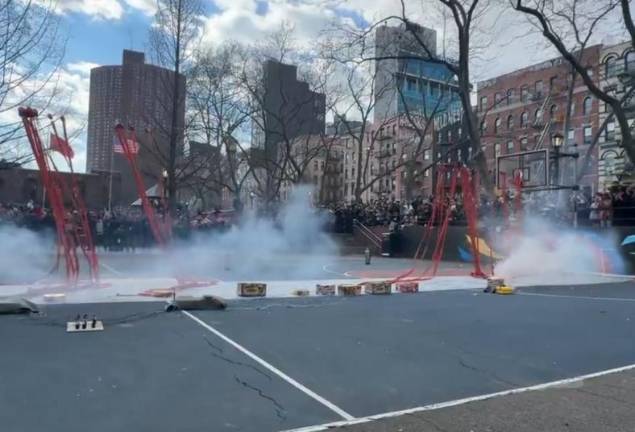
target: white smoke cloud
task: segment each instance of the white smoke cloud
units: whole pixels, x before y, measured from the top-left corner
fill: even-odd
[[[321,271],[322,266],[332,263],[338,250],[337,245],[322,229],[327,221],[325,216],[317,213],[310,205],[310,187],[299,187],[294,190],[289,200],[281,209],[276,221],[250,214],[238,225],[223,233],[199,234],[189,241],[175,245],[164,260],[153,268],[163,272],[167,267],[173,276],[213,275],[226,280],[237,280],[256,277],[266,280],[281,278],[305,278],[309,275]]]
[[[47,275],[54,263],[55,255],[54,239],[51,233],[43,234],[9,224],[5,225],[0,224],[0,284],[30,283]]]
[[[535,218],[526,218],[523,224],[522,233],[509,237],[506,245],[499,240],[497,246],[502,250],[506,250],[507,258],[496,266],[496,274],[509,279],[528,278],[527,282],[541,285],[567,282],[571,276],[580,276],[611,271],[618,272],[623,269],[623,263],[614,249],[616,243],[611,240],[609,233],[600,235],[561,226],[555,226],[546,220]]]

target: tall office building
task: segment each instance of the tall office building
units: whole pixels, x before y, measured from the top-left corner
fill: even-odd
[[[157,66],[145,63],[145,53],[124,50],[122,65],[100,66],[91,70],[87,143],[87,172],[116,172],[121,174],[121,190],[114,194],[118,203],[129,204],[137,199],[137,192],[128,163],[122,155],[113,153],[113,144],[115,139],[114,126],[118,123],[135,126],[140,147],[138,162],[148,188],[156,183],[167,164],[169,152],[169,133],[171,126],[173,84],[174,72]],[[183,131],[185,111],[185,76],[180,76],[178,112],[176,129],[179,133],[178,144],[180,148],[177,153],[181,153],[183,142]]]
[[[275,162],[280,156],[280,142],[290,143],[300,136],[325,134],[325,95],[311,90],[308,83],[297,79],[297,66],[282,63],[272,60],[266,60],[263,66],[263,82],[261,110],[261,118],[255,122],[252,131],[252,145],[260,152],[263,159],[263,167],[267,174],[267,193],[270,197],[274,173],[276,166]]]
[[[267,60],[264,65],[262,109],[264,118],[261,123],[265,127],[256,127],[254,131],[254,143],[256,147],[267,149],[284,140],[292,140],[301,135],[320,134],[325,132],[325,95],[311,90],[308,83],[301,81],[297,79],[297,66],[285,64],[272,60]]]
[[[387,57],[375,62],[374,94],[376,99],[374,117],[376,123],[398,116],[407,112],[414,113],[430,118],[451,111],[460,116],[460,107],[457,86],[454,75],[443,65],[426,60],[437,56],[436,46],[437,42],[436,30],[410,23],[411,29],[402,24],[398,26],[382,26],[377,28],[375,36],[375,53],[378,58]],[[422,48],[423,43],[427,49]]]

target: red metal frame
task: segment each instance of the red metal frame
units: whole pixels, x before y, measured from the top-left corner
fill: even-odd
[[[128,139],[137,144],[135,131],[133,127],[129,127],[129,137],[123,125],[119,124],[115,126],[115,132],[123,151],[124,155],[128,161],[131,168],[137,189],[138,194],[141,201],[143,210],[150,226],[151,231],[158,245],[164,247],[169,239],[170,235],[171,226],[164,225],[158,223],[154,209],[151,204],[147,195],[145,185],[137,163],[136,153],[130,145]]]

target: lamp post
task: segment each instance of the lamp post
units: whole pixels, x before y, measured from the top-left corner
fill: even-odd
[[[167,202],[168,196],[168,179],[169,175],[167,169],[162,170],[162,192],[163,197]],[[167,208],[163,210],[167,211]]]
[[[559,168],[560,162],[560,154],[562,146],[564,139],[563,134],[557,133],[552,136],[552,145],[554,153],[554,174],[555,182],[552,179],[552,183],[554,183],[557,187],[559,183],[559,176],[560,172]]]

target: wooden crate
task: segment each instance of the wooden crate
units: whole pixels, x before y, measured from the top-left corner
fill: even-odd
[[[397,291],[401,293],[418,293],[419,291],[419,286],[418,282],[400,282],[402,283],[397,283],[396,288],[397,286]]]
[[[264,283],[238,283],[237,288],[237,295],[241,297],[262,297],[266,296],[266,289],[267,285]]]
[[[316,287],[316,294],[319,295],[335,295],[336,293],[336,285],[327,285],[317,284]]]
[[[384,295],[391,294],[391,284],[388,282],[383,281],[379,282],[369,282],[364,284],[365,292],[366,294],[377,295]]]
[[[338,285],[338,295],[347,296],[357,296],[362,294],[362,285],[356,284],[341,284],[343,285]]]

